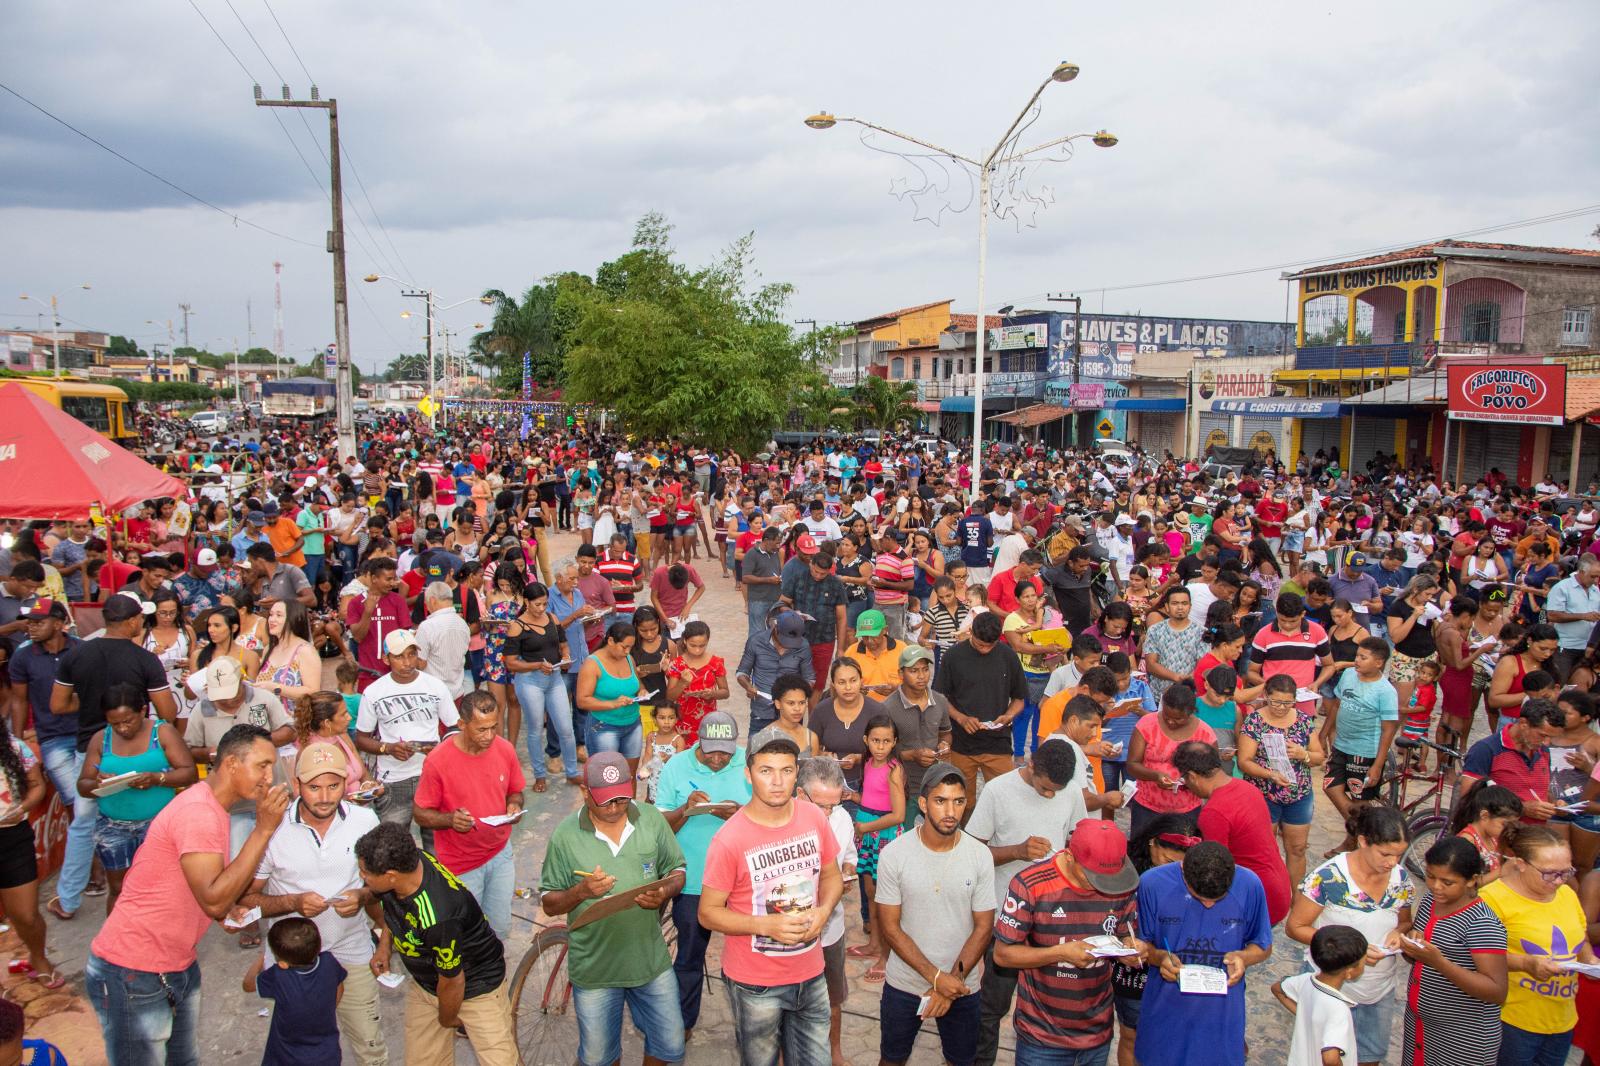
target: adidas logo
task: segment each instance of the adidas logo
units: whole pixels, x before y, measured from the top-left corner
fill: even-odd
[[[1052,913],[1052,917],[1057,918],[1066,918],[1067,916],[1063,908],[1058,905]]]

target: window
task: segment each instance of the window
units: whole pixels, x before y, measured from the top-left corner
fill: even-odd
[[[905,361],[903,357],[894,357],[890,362],[890,377],[893,379],[901,379],[905,376],[904,372],[905,368]]]
[[[1562,314],[1561,345],[1586,346],[1590,343],[1592,308],[1565,308]]]
[[[110,426],[107,403],[105,399],[96,397],[61,396],[61,409],[89,427],[102,432],[109,432]]]
[[[1484,301],[1465,305],[1462,314],[1462,341],[1466,343],[1498,343],[1501,311],[1499,303],[1491,301]]]
[[[1405,314],[1403,310],[1395,313],[1391,340],[1395,343],[1400,343],[1404,341],[1406,337],[1406,333]]]
[[[913,378],[920,379],[922,375],[922,361],[919,357],[912,360],[912,374]]]

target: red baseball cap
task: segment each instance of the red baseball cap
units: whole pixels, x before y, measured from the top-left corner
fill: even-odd
[[[817,554],[820,550],[817,541],[810,533],[803,533],[796,540],[796,550],[801,555],[808,556]]]
[[[1073,858],[1084,871],[1092,888],[1106,895],[1125,895],[1134,891],[1138,885],[1138,876],[1127,856],[1128,840],[1113,822],[1101,820],[1086,820],[1080,822],[1073,830],[1068,849]]]

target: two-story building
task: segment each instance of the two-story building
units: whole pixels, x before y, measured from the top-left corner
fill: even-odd
[[[1275,380],[1299,400],[1289,454],[1337,451],[1342,461],[1358,473],[1376,453],[1428,460],[1450,480],[1476,478],[1494,467],[1526,485],[1547,476],[1565,480],[1571,474],[1582,437],[1581,423],[1597,411],[1589,402],[1600,363],[1596,361],[1595,313],[1600,301],[1600,251],[1460,241],[1443,241],[1369,257],[1322,265],[1283,276],[1297,285],[1296,352],[1292,367],[1278,372]],[[1489,420],[1462,397],[1448,395],[1449,365],[1564,365],[1560,419],[1553,425],[1512,417]],[[1597,459],[1589,457],[1576,474],[1581,483],[1594,477]]]

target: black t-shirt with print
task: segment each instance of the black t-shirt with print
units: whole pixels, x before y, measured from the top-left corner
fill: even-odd
[[[80,642],[61,658],[57,670],[57,683],[73,688],[79,700],[77,720],[77,750],[86,751],[92,737],[105,727],[104,695],[113,684],[133,684],[148,694],[170,690],[169,680],[157,655],[127,639],[103,637]]]
[[[438,981],[465,971],[465,999],[495,991],[505,979],[504,945],[490,927],[474,895],[430,855],[422,853],[422,882],[415,894],[403,898],[391,892],[379,896],[387,924],[393,936],[393,946],[412,978],[430,994],[437,994]]]

